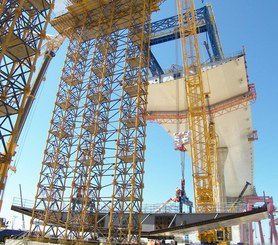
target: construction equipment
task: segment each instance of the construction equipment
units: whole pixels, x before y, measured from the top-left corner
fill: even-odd
[[[191,133],[190,131],[188,132],[178,132],[174,134],[174,140],[175,150],[179,151],[180,152],[180,156],[181,174],[182,175],[181,180],[181,188],[177,187],[176,192],[176,196],[175,201],[180,203],[179,204],[179,212],[182,213],[183,211],[183,204],[184,204],[189,207],[189,211],[191,214],[192,210],[193,204],[189,199],[186,194],[185,189],[185,180],[184,176],[185,166],[185,153],[187,150],[187,144],[188,146],[191,140]],[[180,127],[176,128],[179,129],[179,128]]]
[[[181,40],[183,64],[183,70],[185,82],[186,100],[188,107],[188,128],[192,135],[190,147],[191,153],[192,163],[195,209],[198,213],[203,212],[207,213],[216,211],[216,204],[219,196],[218,191],[215,187],[217,186],[217,180],[215,175],[217,164],[215,157],[216,148],[214,123],[208,125],[206,111],[206,101],[205,103],[206,94],[203,87],[202,74],[196,27],[194,8],[194,0],[177,0],[179,23],[179,28]],[[198,233],[201,243],[216,243],[229,244],[228,233],[226,228],[219,230],[215,230]],[[183,14],[185,10],[185,19]]]
[[[107,243],[115,242],[120,243],[139,242],[141,237],[142,197],[144,184],[143,179],[144,172],[146,127],[145,118],[147,107],[148,70],[150,59],[149,53],[150,31],[150,16],[152,12],[157,10],[162,0],[130,0],[78,1],[68,0],[67,12],[51,21],[51,25],[61,34],[69,38],[69,44],[58,90],[42,164],[31,222],[30,234],[38,234],[38,236],[29,238],[41,241],[52,239],[84,241],[89,239],[93,241],[100,237],[105,237]],[[104,229],[103,219],[109,214],[108,229]],[[77,192],[81,189],[80,193],[77,201]],[[40,207],[44,207],[44,211],[38,211]]]
[[[188,106],[188,115],[189,129],[191,132],[191,152],[193,172],[193,178],[195,190],[195,208],[197,212],[215,210],[215,204],[213,192],[212,168],[210,160],[210,151],[207,143],[209,139],[205,106],[205,95],[203,88],[201,72],[201,68],[196,30],[195,26],[194,5],[193,1],[187,1],[177,0],[180,28],[184,70],[186,85],[186,98]],[[187,22],[185,23],[183,16],[183,12],[184,8]],[[189,33],[192,34],[185,38],[185,33]],[[191,47],[187,50],[187,45]]]
[[[240,201],[244,193],[248,187],[250,185],[251,185],[247,180],[246,183],[244,187],[236,200],[232,205],[230,209],[230,211],[234,211],[234,209],[236,206]]]
[[[149,53],[150,35],[150,15],[162,1],[127,1],[121,0],[85,1],[69,0],[68,12],[52,21],[53,26],[63,35],[68,37],[70,41],[56,100],[42,165],[31,223],[31,234],[37,234],[40,241],[47,241],[51,238],[64,240],[71,239],[78,241],[95,240],[101,236],[107,238],[107,243],[116,242],[122,243],[139,242],[141,234],[142,198],[143,186],[145,142],[145,122],[147,107],[148,69],[151,57]],[[205,97],[202,85],[201,70],[196,33],[196,25],[193,1],[185,1],[186,15],[183,14],[182,0],[179,4],[179,30],[183,45],[184,71],[186,75],[186,87],[189,118],[189,131],[192,135],[191,151],[195,192],[196,212],[211,212],[216,210],[217,193],[216,166],[216,135],[213,121],[207,123]],[[227,240],[223,230],[201,233],[200,237],[203,242],[222,242]],[[192,206],[185,194],[185,181],[182,175],[180,202]],[[104,230],[103,219],[109,214],[108,230]],[[43,71],[52,57],[46,56]],[[186,48],[188,38],[191,53],[188,55]],[[183,143],[177,149],[184,153],[185,147]],[[156,68],[153,73],[160,75],[161,69]],[[24,125],[25,115],[24,116],[20,125]],[[41,81],[42,73],[37,80]],[[34,94],[38,87],[34,86]],[[31,105],[32,99],[26,104]],[[110,198],[107,193],[112,193]]]
[[[20,19],[21,14],[26,12],[31,14],[31,10],[40,11],[48,11],[50,7],[53,9],[52,3],[48,1],[43,1],[36,3],[32,1],[30,4],[26,2],[22,1],[18,2],[14,1],[4,1],[1,6],[1,13],[3,13],[3,21],[5,15],[7,15],[8,11],[15,14],[14,18],[10,19],[13,21],[9,25],[6,23],[3,28],[3,35],[6,37],[2,39],[1,52],[1,57],[7,59],[7,57],[12,56],[16,59],[21,58],[14,56],[14,52],[13,48],[9,47],[9,42],[10,38],[13,38],[12,30],[16,23],[21,21],[26,22],[21,26],[26,25],[27,22]],[[2,117],[3,121],[12,121],[12,125],[5,125],[2,130],[2,133],[6,131],[8,133],[2,135],[3,139],[2,141],[4,144],[2,148],[9,148],[10,153],[5,153],[5,149],[2,152],[1,156],[2,162],[6,162],[1,166],[8,166],[1,170],[2,176],[6,176],[7,169],[13,169],[15,172],[15,167],[8,163],[12,161],[12,157],[7,157],[15,155],[16,142],[18,141],[18,137],[14,134],[20,135],[23,126],[26,119],[26,116],[28,113],[26,109],[28,106],[23,109],[10,108],[9,104],[6,110],[8,115],[6,118]],[[220,57],[222,50],[219,43],[215,42],[217,38],[214,32],[214,21],[209,14],[211,11],[209,7],[205,7],[195,12],[201,16],[200,19],[201,31],[210,30],[209,37],[214,40],[215,45],[215,57]],[[28,29],[27,27],[24,35],[28,36],[31,33],[35,35],[31,37],[37,40],[41,37],[48,39],[48,36],[43,33],[38,32],[37,29],[34,33],[32,28],[28,28],[30,32],[28,35],[26,31]],[[32,50],[26,46],[27,47],[20,50],[26,50],[28,51],[25,56],[25,59],[30,59],[30,61],[36,63],[33,61],[37,60],[37,55],[34,56]],[[10,120],[10,118],[15,117],[15,115],[19,115],[21,118],[20,114],[21,113],[17,114],[17,110],[25,113],[20,120],[19,125],[19,129],[17,129],[14,119]],[[159,70],[159,65],[155,59],[155,58],[151,52],[150,60],[152,65],[150,66],[151,70],[155,67],[158,67],[159,72],[161,72],[161,67]],[[177,16],[176,17],[172,17],[165,20],[177,25]],[[157,22],[153,24],[151,28],[161,32],[161,27],[159,31],[156,27],[164,26]],[[13,131],[13,136],[7,142],[6,140],[10,134],[11,131]],[[27,94],[30,92],[28,86],[23,90]],[[155,41],[151,45],[158,43],[157,36],[155,36]],[[2,177],[2,183],[6,182],[6,177]],[[50,16],[49,15],[45,23],[47,26]],[[42,46],[36,50],[43,50],[43,44]],[[16,47],[20,47],[21,43],[17,43]],[[49,57],[54,53],[49,52]],[[41,14],[45,17],[46,12]],[[159,42],[164,42],[164,40],[160,39]],[[24,77],[27,78],[26,71]],[[2,98],[6,97],[2,93]],[[41,51],[38,55],[42,55]],[[32,88],[36,89],[36,85]],[[25,65],[28,66],[24,60]],[[9,159],[7,161],[4,159]],[[6,146],[11,145],[10,147]],[[164,1],[160,1],[161,3]],[[66,29],[63,31],[67,31]],[[52,50],[51,48],[48,50]],[[4,105],[2,108],[4,109]],[[165,21],[162,22],[166,23]]]
[[[43,218],[45,226],[56,220],[57,230],[60,222],[60,214],[62,206],[69,211],[78,189],[83,188],[85,192],[82,202],[85,206],[80,216],[73,219],[69,215],[65,222],[66,230],[63,238],[73,236],[79,239],[80,230],[75,228],[72,222],[81,221],[81,238],[85,238],[92,234],[87,231],[86,208],[89,204],[89,194],[93,193],[91,198],[96,200],[97,206],[107,207],[110,202],[100,196],[100,186],[91,186],[91,182],[99,183],[102,179],[102,174],[92,177],[85,174],[92,169],[98,173],[107,172],[113,173],[112,199],[110,210],[111,215],[109,228],[108,239],[116,237],[119,241],[137,239],[140,235],[140,223],[133,225],[134,220],[140,221],[142,197],[142,179],[144,160],[145,123],[142,119],[146,110],[147,99],[146,95],[147,65],[149,61],[148,52],[145,47],[149,42],[149,29],[143,25],[149,23],[150,13],[158,9],[158,4],[163,1],[133,1],[129,3],[124,1],[96,3],[92,1],[69,1],[68,14],[56,19],[52,23],[57,30],[71,40],[54,111],[47,147],[45,152],[32,220],[35,225],[36,213],[35,208],[42,203],[47,208]],[[105,152],[100,149],[105,149],[107,139],[113,138],[117,143],[115,148],[107,143],[109,149],[115,152],[116,167],[109,161],[104,164],[104,159],[112,158],[113,154],[107,157]],[[129,46],[120,49],[127,56],[120,56],[116,46],[122,38],[128,40]],[[122,74],[112,80],[106,79],[115,73],[115,65],[124,63]],[[95,17],[101,17],[96,22],[95,29],[87,28],[87,21],[94,22],[88,18]],[[97,234],[100,213],[94,216],[95,223],[93,236]],[[65,182],[72,174],[72,179],[70,195],[66,191],[68,187]],[[109,114],[116,105],[120,105],[119,113],[114,115],[110,118]],[[76,143],[74,128],[82,128],[81,132]],[[68,205],[63,206],[61,201],[65,195],[69,195]],[[116,234],[114,223],[125,226],[120,229],[120,234]],[[123,221],[123,216],[128,209],[130,215],[127,221]],[[41,233],[43,238],[49,232],[44,225]],[[87,58],[91,53],[93,47],[94,58],[90,63]],[[90,67],[90,76],[85,77],[86,67]],[[74,22],[75,18],[80,18],[81,27]],[[115,115],[119,118],[119,125],[115,127]],[[92,77],[101,80],[90,84]],[[79,102],[84,106],[83,110],[78,110]],[[64,179],[57,187],[56,179]],[[76,126],[80,115],[82,123]],[[138,230],[138,237],[134,236],[134,230]],[[71,164],[72,158],[75,158],[75,164]],[[126,192],[123,199],[122,188]],[[41,10],[44,5],[35,7]],[[89,81],[85,87],[84,79]],[[134,84],[134,80],[139,80],[138,84]],[[113,128],[118,128],[116,135]],[[40,229],[34,225],[33,230]],[[128,33],[120,33],[126,29]],[[119,90],[123,96],[117,95]],[[94,118],[93,122],[89,122],[90,118]],[[88,106],[94,107],[93,112]],[[88,94],[84,98],[85,90]],[[138,217],[132,213],[139,213]],[[88,144],[87,137],[91,138]],[[22,8],[23,0],[19,7]],[[101,66],[106,62],[106,67]],[[33,91],[37,91],[36,85]],[[93,88],[92,92],[87,88]],[[126,132],[122,136],[120,132]],[[131,183],[131,187],[125,187]],[[31,100],[26,104],[30,105]],[[102,209],[98,208],[97,213]],[[25,115],[22,120],[26,119]],[[102,143],[98,140],[102,139]]]

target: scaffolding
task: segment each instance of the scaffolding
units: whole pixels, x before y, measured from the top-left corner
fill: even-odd
[[[39,56],[42,43],[45,37],[47,26],[49,22],[52,10],[54,6],[54,1],[48,0],[38,0],[40,1],[31,0],[27,1],[23,0],[12,0],[8,1],[2,1],[0,11],[0,21],[1,25],[0,32],[0,41],[1,45],[0,54],[0,77],[1,83],[0,92],[1,96],[0,105],[0,179],[0,211],[2,205],[8,170],[13,168],[11,165],[12,158],[15,154],[15,150],[19,136],[23,126],[21,123],[25,105],[27,102],[30,92],[32,79],[35,69],[37,60]]]
[[[114,242],[139,242],[141,234],[142,204],[143,198],[146,125],[145,118],[147,110],[148,69],[150,60],[150,16],[153,10],[157,10],[160,1],[143,0],[91,1],[68,1],[67,12],[53,20],[52,24],[59,33],[69,38],[69,44],[58,90],[42,164],[31,222],[31,234],[35,240],[44,241],[50,238],[65,241],[81,241],[96,240],[104,236],[107,243]],[[104,218],[110,214],[108,225],[104,229]],[[42,205],[45,210],[38,210]]]

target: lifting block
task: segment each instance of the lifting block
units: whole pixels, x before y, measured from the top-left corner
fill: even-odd
[[[101,95],[101,92],[97,92],[93,94],[88,96],[89,99],[92,100],[95,105],[99,104],[100,102],[100,104],[108,101],[107,97],[102,93]]]
[[[98,44],[97,47],[99,51],[100,51],[103,56],[105,55],[106,51],[107,51],[111,49],[111,45],[108,43],[100,43],[102,44]]]
[[[100,78],[107,77],[111,75],[113,75],[111,74],[113,73],[108,71],[109,67],[108,66],[105,70],[104,67],[95,67],[97,68],[92,68],[92,70],[97,77]]]
[[[87,166],[91,166],[95,165],[96,161],[95,163],[94,159],[86,159],[82,158],[84,159],[79,159],[78,162],[82,165]]]
[[[94,134],[95,130],[95,124],[93,124],[89,126],[83,126],[83,128],[92,134]]]
[[[63,78],[64,82],[70,85],[71,86],[75,86],[82,83],[82,81],[75,78],[70,77],[67,77]]]
[[[143,40],[143,43],[146,43],[146,39],[144,35],[142,39],[141,36],[142,38],[142,33],[140,32],[136,32],[138,33],[134,33],[131,38],[134,44],[136,45],[140,45],[142,42]]]
[[[43,164],[49,167],[54,168],[55,162],[46,162]],[[56,168],[64,168],[67,166],[57,163],[56,166]]]
[[[105,129],[101,127],[96,123],[92,123],[91,125],[87,126],[83,126],[83,128],[92,134],[96,133],[95,132],[95,127],[96,129],[96,131],[99,132],[104,132],[105,130]]]
[[[75,62],[77,60],[78,56],[78,52],[71,52],[73,53],[68,53],[67,55],[67,59],[68,57],[71,61]]]
[[[133,155],[130,155],[126,156],[119,156],[119,159],[124,162],[126,162],[124,163],[133,162]]]
[[[125,156],[118,156],[119,159],[125,163],[133,162],[133,154]],[[141,158],[137,157],[135,158],[135,162],[140,162],[143,160]]]
[[[124,85],[123,88],[126,93],[131,97],[137,97],[138,93],[139,93],[139,96],[145,95],[147,94],[144,88],[144,87],[141,86],[139,91],[138,90],[138,86],[137,84],[134,84],[130,85]]]
[[[57,137],[61,136],[61,138],[67,138],[71,136],[72,135],[63,131],[62,131],[60,135],[60,131],[50,131],[51,134]]]
[[[86,61],[87,58],[83,56],[77,52],[71,52],[73,53],[68,53],[67,56],[72,62],[82,61]]]

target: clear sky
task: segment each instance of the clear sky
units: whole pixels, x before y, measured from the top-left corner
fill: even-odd
[[[263,1],[253,0],[213,0],[203,2],[212,4],[220,37],[225,55],[229,56],[245,48],[250,82],[255,83],[257,94],[257,101],[252,107],[252,114],[253,128],[258,130],[259,140],[254,143],[254,182],[258,195],[264,195],[273,196],[275,204],[278,205],[278,194],[277,190],[278,182],[278,157],[277,142],[278,136],[277,123],[278,119],[277,94],[278,85],[275,73],[278,66],[277,58],[278,54],[277,43],[278,39],[277,18],[278,0]],[[48,130],[65,53],[66,42],[51,63],[47,73],[46,80],[43,84],[37,97],[33,112],[27,121],[25,134],[20,139],[15,160],[18,172],[9,174],[1,216],[13,221],[15,228],[21,228],[21,214],[9,211],[14,197],[19,197],[19,184],[21,184],[24,199],[33,200],[39,175]],[[174,195],[175,187],[180,185],[181,172],[179,162],[179,153],[174,151],[171,137],[157,124],[149,123],[147,127],[147,145],[145,175],[145,186],[144,195],[145,203],[162,203]],[[175,43],[162,45],[153,50],[163,69],[169,68],[171,64],[182,62],[176,58]],[[153,16],[154,20],[165,18],[176,14],[175,0],[167,0],[162,6],[160,11]],[[189,197],[193,199],[190,159],[186,158],[186,190]],[[203,6],[202,0],[195,1],[196,7]],[[173,49],[170,53],[167,45]]]

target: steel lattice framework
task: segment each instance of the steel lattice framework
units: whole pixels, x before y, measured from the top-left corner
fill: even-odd
[[[190,147],[192,163],[192,171],[194,191],[195,209],[197,213],[209,213],[217,211],[217,207],[221,207],[220,193],[217,164],[217,136],[215,132],[215,125],[211,116],[209,103],[207,103],[210,117],[208,122],[206,110],[206,104],[205,100],[209,96],[204,92],[200,57],[198,43],[194,10],[194,0],[177,0],[178,11],[183,61],[183,66],[185,77],[185,82],[186,100],[188,107],[188,127],[191,132],[192,136]],[[213,243],[223,241],[223,244],[230,240],[230,229],[225,227],[220,229],[205,231],[199,233],[199,241],[206,243]],[[223,239],[219,239],[217,235],[217,231],[223,233]],[[182,13],[185,11],[185,19]]]
[[[211,149],[212,145],[210,141],[210,134],[208,126],[206,111],[205,93],[203,87],[202,75],[200,58],[196,28],[196,23],[194,9],[194,4],[193,0],[177,0],[180,31],[185,78],[186,100],[188,107],[188,127],[192,134],[191,148],[192,170],[194,191],[195,207],[196,212],[214,212],[216,203],[214,189],[215,184],[213,175],[216,163],[211,154],[214,150]],[[185,9],[185,18],[183,13]]]
[[[0,8],[0,41],[1,45],[0,54],[0,92],[1,96],[0,105],[0,209],[1,209],[8,170],[11,168],[11,162],[14,155],[17,142],[23,126],[22,119],[24,108],[30,92],[32,77],[34,72],[37,59],[40,54],[40,48],[45,37],[47,25],[49,21],[52,10],[54,6],[54,1],[48,0],[41,0],[37,1],[31,0],[27,1],[23,0],[11,0],[9,1],[1,1]]]
[[[96,239],[101,236],[107,237],[107,242],[140,241],[141,225],[144,166],[146,127],[148,72],[150,56],[149,48],[150,32],[150,15],[160,1],[142,0],[129,0],[105,1],[97,2],[92,0],[84,2],[70,1],[67,14],[58,17],[52,21],[52,25],[61,33],[70,39],[53,113],[40,175],[31,222],[32,235],[37,234],[40,241],[49,236],[56,239],[82,241],[89,239]],[[104,229],[104,218],[110,214],[108,229]],[[37,220],[42,220],[43,224],[39,226]]]

